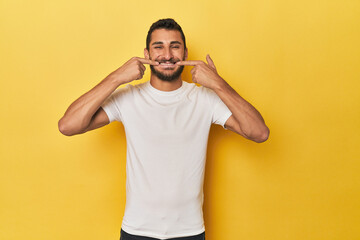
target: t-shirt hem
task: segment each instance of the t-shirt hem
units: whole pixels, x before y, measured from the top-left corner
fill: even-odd
[[[126,232],[133,235],[136,235],[150,237],[162,239],[176,238],[183,237],[187,237],[197,235],[203,233],[205,230],[205,226],[202,227],[201,230],[195,231],[190,233],[186,233],[186,235],[161,235],[147,232],[134,230],[130,228],[127,228],[123,223],[121,228]]]

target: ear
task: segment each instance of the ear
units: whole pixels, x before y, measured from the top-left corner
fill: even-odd
[[[145,48],[144,49],[144,56],[146,59],[150,59],[149,51]]]

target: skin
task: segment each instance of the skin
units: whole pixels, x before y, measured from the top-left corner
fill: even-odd
[[[248,139],[259,143],[267,140],[269,135],[269,130],[264,121],[260,113],[248,102],[243,98],[219,75],[213,62],[209,55],[206,56],[207,63],[200,61],[185,61],[177,62],[177,65],[193,66],[191,73],[193,82],[198,83],[203,86],[212,89],[220,98],[233,114],[225,123],[225,127],[234,132]]]
[[[248,102],[239,95],[218,73],[214,63],[208,54],[205,62],[197,60],[188,61],[188,50],[184,48],[184,44],[181,38],[180,32],[173,30],[158,29],[152,32],[149,49],[144,49],[144,54],[145,58],[133,57],[123,65],[110,74],[96,86],[72,103],[58,123],[59,129],[65,136],[70,136],[83,133],[109,124],[109,120],[105,112],[100,106],[120,85],[134,81],[142,78],[146,69],[144,65],[152,65],[154,69],[164,74],[169,75],[173,74],[180,66],[191,66],[192,81],[213,90],[217,94],[232,113],[232,115],[225,124],[226,128],[248,139],[258,143],[266,141],[269,135],[269,130],[264,121],[260,113]],[[172,91],[178,89],[182,84],[182,80],[180,76],[172,81],[164,81],[160,79],[152,73],[150,79],[150,84],[155,88],[162,91]],[[168,63],[166,66],[162,63]]]
[[[171,31],[163,29],[158,29],[153,31],[151,37],[151,41],[149,45],[149,50],[145,48],[144,51],[144,55],[146,59],[152,59],[156,61],[169,61],[173,59],[175,61],[186,60],[188,56],[188,52],[187,49],[184,49],[184,44],[181,38],[180,32],[176,31]],[[155,74],[151,74],[150,81],[151,85],[156,88],[162,91],[171,91],[181,87],[182,83],[181,76],[171,82],[164,81],[158,78]],[[154,66],[155,69],[165,74],[171,74],[175,72],[181,65],[174,65],[173,67],[169,67],[165,68],[160,65],[158,66]]]

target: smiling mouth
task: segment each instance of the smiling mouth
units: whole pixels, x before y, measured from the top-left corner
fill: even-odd
[[[167,63],[160,63],[160,65],[165,66],[175,66],[175,63],[171,63],[165,62]]]
[[[164,69],[174,69],[176,66],[176,62],[180,61],[179,60],[176,60],[172,61],[159,61],[159,67],[163,68]]]

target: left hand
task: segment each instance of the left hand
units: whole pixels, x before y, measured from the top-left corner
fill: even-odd
[[[192,81],[210,89],[214,89],[218,86],[221,81],[224,81],[219,75],[213,62],[209,55],[207,55],[206,58],[208,65],[204,62],[199,60],[185,61],[180,61],[176,63],[177,65],[186,66],[194,66],[194,67],[191,71],[192,77]]]

